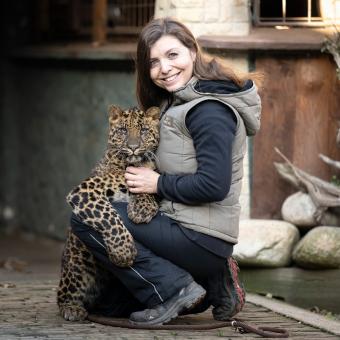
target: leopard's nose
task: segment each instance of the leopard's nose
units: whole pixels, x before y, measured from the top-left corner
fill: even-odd
[[[132,151],[135,151],[139,146],[139,144],[130,144],[129,147]]]
[[[133,133],[131,133],[128,137],[127,144],[131,151],[135,151],[139,146],[140,145],[140,141],[137,135]]]

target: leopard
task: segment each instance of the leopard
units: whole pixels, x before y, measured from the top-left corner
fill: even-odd
[[[157,171],[155,152],[159,142],[159,119],[160,111],[158,107],[152,107],[144,111],[136,107],[124,110],[115,105],[111,105],[108,110],[109,124],[109,131],[106,151],[89,176],[70,191],[66,198],[74,213],[84,223],[100,233],[104,242],[105,249],[111,262],[120,267],[128,267],[132,265],[137,252],[132,236],[124,224],[121,218],[113,206],[113,202],[127,202],[128,217],[136,224],[147,223],[155,216],[159,208],[157,197],[153,194],[136,194],[129,192],[124,176],[127,166],[143,166]],[[88,313],[88,306],[93,305],[107,279],[107,274],[79,238],[69,228],[62,256],[61,267],[61,275],[57,295],[57,301],[60,313],[65,319],[71,321],[84,320]]]

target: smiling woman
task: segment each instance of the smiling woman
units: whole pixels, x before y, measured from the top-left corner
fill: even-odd
[[[191,32],[182,23],[170,18],[154,19],[145,26],[140,35],[137,47],[137,98],[142,109],[160,105],[160,140],[157,152],[158,171],[130,165],[126,170],[125,177],[128,189],[132,193],[157,194],[160,200],[160,212],[148,223],[136,225],[127,218],[126,205],[114,206],[134,239],[138,252],[132,267],[118,268],[111,263],[102,249],[88,235],[89,231],[101,244],[100,235],[96,235],[81,221],[72,221],[73,230],[103,265],[121,281],[126,288],[115,289],[126,303],[117,303],[110,310],[110,316],[130,315],[130,322],[139,325],[157,325],[165,323],[183,313],[204,311],[212,304],[215,320],[226,320],[241,310],[244,303],[244,292],[238,278],[237,266],[231,257],[233,246],[237,241],[240,210],[239,200],[243,167],[242,162],[246,148],[246,135],[255,135],[260,123],[260,101],[255,84],[250,80],[238,76],[222,61],[203,54]],[[110,285],[110,292],[114,291]]]

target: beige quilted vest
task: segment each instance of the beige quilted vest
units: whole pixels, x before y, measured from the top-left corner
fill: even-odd
[[[201,204],[193,206],[169,201],[165,199],[162,200],[160,210],[186,227],[233,243],[237,243],[239,226],[240,208],[239,200],[243,170],[243,160],[246,149],[246,136],[255,134],[260,126],[261,104],[255,84],[249,89],[239,93],[225,94],[201,93],[193,89],[198,79],[193,77],[186,86],[174,92],[174,103],[161,115],[160,132],[160,142],[157,152],[159,163],[159,169],[160,173],[177,174],[188,174],[195,173],[197,169],[196,154],[192,139],[185,125],[185,118],[189,110],[203,100],[215,100],[223,103],[232,109],[237,119],[237,125],[235,138],[232,149],[232,173],[231,186],[228,194],[223,200],[218,202]]]

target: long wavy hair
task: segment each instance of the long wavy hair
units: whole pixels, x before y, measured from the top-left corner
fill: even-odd
[[[172,97],[171,93],[161,88],[154,84],[150,77],[150,50],[153,44],[164,35],[170,35],[175,37],[185,46],[190,50],[196,53],[193,70],[193,75],[200,79],[211,80],[230,80],[240,86],[250,77],[247,75],[238,75],[220,58],[202,52],[195,38],[189,29],[182,23],[170,17],[153,19],[144,27],[139,36],[137,47],[136,71],[137,73],[136,90],[137,99],[140,106],[144,110],[152,106],[159,106],[165,100],[170,101]]]

